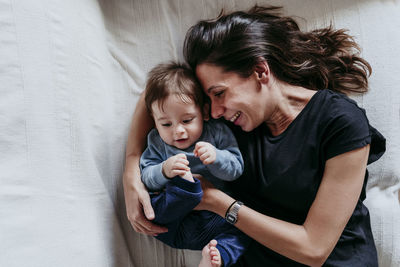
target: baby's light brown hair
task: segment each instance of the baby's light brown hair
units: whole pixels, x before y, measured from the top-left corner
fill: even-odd
[[[163,104],[165,99],[170,95],[177,95],[183,102],[188,103],[192,101],[201,108],[203,107],[203,93],[201,87],[196,78],[192,70],[187,66],[181,63],[171,61],[167,63],[163,63],[156,66],[149,72],[145,92],[145,103],[149,112],[152,113],[151,105],[157,100],[161,110],[163,110]]]

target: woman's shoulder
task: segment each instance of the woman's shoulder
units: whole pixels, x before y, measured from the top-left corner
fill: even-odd
[[[366,139],[371,146],[370,152],[370,156],[368,163],[374,162],[382,156],[386,148],[386,141],[383,135],[371,125],[368,119],[366,110],[358,105],[358,103],[353,99],[343,94],[331,91],[332,90],[324,90],[323,95],[325,95],[325,106],[327,115],[326,118],[327,120],[326,129],[335,132],[345,135],[346,133],[346,140],[357,137]]]
[[[357,102],[348,96],[342,93],[330,90],[331,89],[326,89],[318,91],[318,93],[320,100],[325,102],[325,104],[333,106],[341,106],[358,107],[358,106]]]
[[[314,115],[320,119],[318,120],[322,126],[330,126],[333,124],[337,126],[341,127],[345,125],[356,125],[359,127],[363,127],[366,131],[368,128],[369,122],[364,109],[358,105],[356,101],[343,94],[326,89],[325,90],[321,90],[318,94],[313,110]]]
[[[327,120],[334,119],[340,119],[338,118],[353,120],[355,121],[360,120],[364,120],[368,122],[365,109],[359,106],[357,102],[348,96],[344,94],[327,89],[325,89],[318,92],[315,108],[314,110],[325,117]]]

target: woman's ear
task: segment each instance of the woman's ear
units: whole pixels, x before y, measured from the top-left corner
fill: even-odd
[[[256,65],[254,70],[258,80],[263,83],[264,83],[268,82],[270,74],[269,67],[266,61],[264,60],[263,60],[256,64]]]
[[[207,102],[203,104],[203,117],[204,121],[208,121],[210,118],[210,104]]]

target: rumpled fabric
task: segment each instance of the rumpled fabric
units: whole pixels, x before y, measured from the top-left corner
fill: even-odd
[[[183,60],[182,49],[185,32],[200,19],[217,17],[223,7],[227,11],[250,8],[254,3],[283,5],[285,14],[298,16],[301,27],[306,30],[332,25],[338,28],[347,28],[362,48],[362,55],[372,64],[373,72],[370,81],[370,93],[354,98],[366,111],[370,122],[387,138],[387,151],[380,160],[368,166],[370,172],[366,203],[370,211],[372,226],[381,267],[392,267],[400,265],[400,127],[400,94],[398,89],[400,62],[397,58],[400,53],[400,16],[400,1],[349,1],[309,0],[305,1],[175,0],[151,1],[143,0],[87,1],[35,0],[0,0],[0,266],[138,266],[198,266],[201,252],[172,249],[151,237],[135,233],[126,217],[122,183],[126,142],[135,105],[144,87],[147,72],[158,63],[169,60]]]

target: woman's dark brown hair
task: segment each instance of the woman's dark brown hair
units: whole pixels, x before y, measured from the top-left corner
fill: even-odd
[[[371,72],[371,68],[367,61],[359,56],[360,49],[351,36],[343,29],[335,30],[331,27],[305,32],[301,31],[297,23],[290,17],[282,16],[279,12],[281,7],[265,7],[255,6],[247,12],[240,11],[225,15],[220,15],[217,19],[201,21],[189,29],[185,39],[184,48],[184,55],[187,62],[194,70],[200,63],[210,63],[223,68],[226,72],[233,71],[244,77],[250,76],[256,65],[262,60],[266,60],[273,75],[282,81],[315,90],[329,89],[347,94],[352,93],[365,93],[368,89],[368,77]]]

